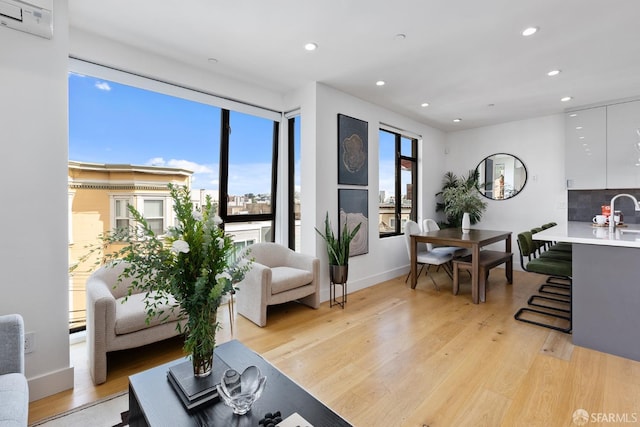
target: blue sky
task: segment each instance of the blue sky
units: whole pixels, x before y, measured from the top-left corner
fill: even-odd
[[[194,171],[192,187],[198,189],[219,190],[219,163],[220,109],[213,106],[145,90],[85,75],[69,73],[69,159],[77,161],[161,166],[182,168]],[[236,112],[231,112],[229,193],[233,195],[266,193],[270,192],[273,121]],[[394,162],[393,137],[388,132],[380,132],[379,177],[380,189],[386,192],[387,197],[393,194],[394,182]],[[299,172],[296,177],[296,189],[300,191]],[[300,120],[297,120],[297,141],[298,145]],[[299,171],[299,159],[296,159],[296,171]]]
[[[69,160],[99,163],[117,163],[185,168],[194,171],[193,188],[218,189],[218,173],[220,126],[220,108],[87,76],[69,73]],[[231,194],[262,193],[269,192],[271,172],[270,168],[273,121],[240,113],[232,112],[231,119],[232,132],[231,137],[229,190]]]

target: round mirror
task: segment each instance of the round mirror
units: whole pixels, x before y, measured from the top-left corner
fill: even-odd
[[[504,200],[516,196],[524,187],[527,180],[527,173],[526,168],[520,159],[515,156],[504,153],[499,153],[488,156],[480,162],[476,169],[478,176],[478,183],[477,187],[480,193],[489,199],[498,200]]]

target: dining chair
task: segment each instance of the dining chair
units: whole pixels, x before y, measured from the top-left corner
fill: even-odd
[[[439,291],[440,289],[434,279],[429,273],[429,265],[441,266],[442,265],[450,276],[452,276],[450,272],[446,270],[449,267],[445,266],[453,260],[453,255],[448,251],[438,252],[434,250],[429,250],[429,244],[419,243],[418,242],[416,252],[416,262],[420,265],[420,269],[417,275],[418,277],[426,265],[426,275],[430,278],[433,283],[435,288]],[[405,236],[405,241],[408,254],[411,262],[411,235],[420,233],[421,231],[420,226],[415,221],[409,220],[405,224],[404,232]],[[406,283],[411,273],[408,274],[405,283]]]
[[[428,249],[440,253],[451,253],[453,258],[462,257],[466,256],[471,255],[471,251],[467,248],[458,247],[452,246],[434,246],[428,242],[427,244]],[[440,230],[440,228],[436,221],[430,218],[428,218],[423,220],[423,231],[427,232],[432,231],[436,231]]]

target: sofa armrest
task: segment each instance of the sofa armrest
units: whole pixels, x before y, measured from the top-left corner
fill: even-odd
[[[90,372],[95,384],[99,384],[106,381],[106,354],[109,350],[109,344],[115,337],[116,305],[116,300],[109,287],[110,285],[106,283],[98,277],[91,275],[86,283],[86,315],[87,349],[88,353]]]
[[[24,327],[23,318],[17,314],[6,315],[0,316],[0,375],[11,373],[25,373],[24,364]]]
[[[87,315],[87,324],[91,323],[96,334],[103,334],[107,331],[114,331],[115,327],[116,299],[112,293],[109,284],[95,277],[89,277],[86,283]]]

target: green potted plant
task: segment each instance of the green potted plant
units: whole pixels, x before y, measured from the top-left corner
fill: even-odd
[[[359,223],[350,231],[346,223],[341,233],[336,237],[334,233],[327,213],[324,221],[325,225],[323,233],[315,227],[316,232],[320,235],[327,245],[327,252],[329,260],[330,272],[330,278],[333,283],[337,284],[346,283],[348,274],[348,264],[350,245],[356,235],[361,227],[361,223]]]
[[[436,209],[438,211],[443,211],[446,217],[446,222],[443,227],[462,227],[464,215],[467,212],[470,224],[475,224],[480,220],[487,206],[480,196],[477,190],[478,174],[477,170],[470,170],[466,177],[457,177],[453,172],[448,172],[444,175],[442,191],[436,194],[436,196],[442,196],[442,202],[438,203]]]
[[[148,320],[158,316],[162,320],[169,316],[160,307],[170,305],[172,310],[177,310],[185,320],[182,324],[178,323],[178,331],[185,335],[184,350],[191,356],[195,377],[208,376],[212,369],[214,348],[216,343],[216,332],[220,325],[216,318],[217,310],[224,296],[235,291],[234,284],[240,281],[251,266],[251,261],[245,256],[236,256],[233,241],[221,226],[222,220],[215,213],[210,196],[200,210],[195,208],[188,188],[168,184],[176,219],[176,227],[169,227],[164,236],[156,235],[141,213],[129,204],[129,211],[133,224],[128,228],[117,229],[101,236],[101,248],[104,264],[109,265],[118,260],[125,260],[129,265],[120,276],[134,278],[131,286],[146,291],[145,302]]]

